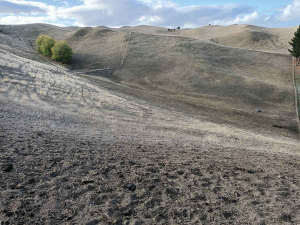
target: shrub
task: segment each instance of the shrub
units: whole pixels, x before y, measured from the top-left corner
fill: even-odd
[[[39,35],[36,41],[37,49],[38,52],[41,53],[42,53],[41,49],[41,45],[44,40],[45,36],[46,35]]]
[[[72,57],[73,53],[73,52],[70,46],[64,41],[59,41],[59,42],[55,44],[52,48],[52,59],[65,63],[68,63]]]
[[[51,50],[54,45],[55,45],[56,41],[51,37],[44,35],[39,35],[36,41],[37,47],[37,51],[41,53],[45,56],[51,57],[52,55],[52,50]]]

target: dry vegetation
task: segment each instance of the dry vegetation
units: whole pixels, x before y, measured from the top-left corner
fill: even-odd
[[[237,49],[204,42],[195,36],[200,29],[213,32],[208,40],[237,35],[230,26],[226,35],[219,30],[227,27],[208,27],[191,30],[182,30],[171,34],[185,37],[168,36],[167,29],[151,27],[126,27],[118,29],[98,28],[61,28],[38,24],[21,26],[0,26],[0,119],[0,220],[4,224],[133,224],[300,224],[300,203],[299,146],[292,80],[292,60],[287,55]],[[38,34],[50,34],[57,39],[67,39],[74,51],[74,60],[71,64],[70,70],[52,65],[35,54],[31,47]],[[106,67],[113,68],[113,75],[109,78],[82,75],[82,69],[97,69]],[[273,51],[283,52],[283,46],[279,40],[283,40],[287,30],[251,27],[279,36]],[[234,46],[266,50],[270,40],[261,38],[260,45]],[[244,30],[250,26],[235,26],[237,30]],[[261,114],[255,111],[261,107]]]

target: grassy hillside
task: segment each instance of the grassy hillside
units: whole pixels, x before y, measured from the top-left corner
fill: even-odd
[[[72,47],[75,54],[73,58],[72,64],[75,69],[93,69],[102,68],[106,67],[115,68],[119,66],[123,57],[128,35],[126,32],[120,32],[104,27],[99,27],[95,28],[80,28],[75,31],[67,34],[66,40]]]
[[[161,28],[151,28],[156,34],[144,34],[125,29],[140,29],[124,27],[118,30],[105,27],[68,29],[38,24],[27,26],[0,26],[0,41],[0,194],[0,220],[5,224],[131,224],[156,225],[175,224],[300,224],[300,172],[300,157],[294,97],[292,81],[292,62],[290,56],[222,46],[193,38],[176,36],[165,36]],[[68,70],[50,62],[46,63],[29,45],[40,33],[66,39],[74,49],[75,56],[71,65],[75,69],[89,69],[111,67],[114,71],[111,78],[92,76],[77,70]],[[257,108],[262,110],[259,114]]]
[[[214,123],[209,122],[207,118],[202,116],[203,110],[178,110],[179,101],[175,102],[174,107],[169,107],[169,98],[138,89],[133,90],[138,97],[129,96],[126,92],[130,88],[102,79],[94,79],[30,60],[0,49],[0,194],[0,220],[7,224],[142,224],[146,225],[185,224],[297,224],[300,220],[299,198],[300,186],[300,169],[299,141],[271,132],[262,134],[246,128],[252,122],[246,119],[241,129],[219,123],[216,115],[211,114],[215,119]],[[146,101],[139,99],[143,92],[152,100]],[[223,118],[227,115],[222,112],[218,116]],[[231,118],[236,119],[236,113]]]
[[[233,102],[240,100],[246,102],[252,106],[272,104],[289,104],[287,97],[290,93],[291,89],[289,83],[291,79],[290,73],[291,63],[290,57],[279,55],[222,47],[186,38],[155,36],[133,33],[130,42],[125,60],[124,67],[116,74],[127,82],[134,82],[151,86],[164,88],[176,92],[180,92],[189,95],[202,95],[219,97],[224,98],[234,98]]]
[[[40,34],[48,34],[58,39],[64,39],[73,47],[74,55],[71,65],[72,69],[89,70],[109,67],[113,69],[113,78],[126,85],[152,91],[174,97],[179,100],[198,107],[207,107],[213,110],[234,115],[241,113],[240,120],[246,119],[251,123],[260,125],[265,123],[268,127],[277,124],[292,130],[296,129],[291,70],[292,65],[290,56],[283,54],[274,54],[243,49],[252,48],[263,50],[286,51],[282,43],[294,28],[278,29],[273,29],[244,25],[234,25],[226,27],[216,26],[209,26],[190,30],[186,29],[170,32],[165,28],[160,28],[147,26],[127,27],[112,29],[106,27],[88,28],[61,28],[40,24],[24,26],[14,26],[15,36],[18,34],[25,42],[30,43]],[[226,45],[233,45],[231,48],[212,43],[213,41]],[[256,111],[258,108],[262,110],[263,114],[257,115]],[[235,118],[230,119],[236,123],[241,123]],[[274,44],[274,49],[268,47]]]
[[[258,108],[264,110],[264,115],[271,118],[278,117],[292,121],[294,117],[293,92],[291,72],[291,59],[289,56],[251,51],[218,46],[187,38],[167,37],[132,33],[126,57],[124,62],[124,66],[115,72],[115,76],[122,79],[123,82],[129,85],[135,84],[142,87],[157,91],[162,90],[174,95],[184,96],[191,101],[195,101],[197,105],[203,105],[212,107],[221,110],[225,108],[233,111],[237,109],[246,113],[251,113]]]
[[[288,54],[287,49],[290,47],[288,43],[291,39],[296,31],[297,27],[285,28],[269,28],[261,27],[250,25],[240,25],[220,26],[213,25],[192,29],[185,29],[177,30],[173,32],[169,32],[166,28],[161,28],[149,26],[125,27],[119,30],[125,31],[140,32],[138,33],[153,34],[166,35],[179,36],[192,38],[203,41],[215,43],[227,46],[250,49],[281,53]]]

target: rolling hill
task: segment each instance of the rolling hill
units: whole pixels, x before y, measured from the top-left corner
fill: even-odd
[[[114,29],[106,27],[63,28],[41,24],[0,27],[0,223],[9,224],[127,224],[131,225],[146,224],[298,224],[300,220],[299,198],[300,188],[300,163],[298,120],[295,104],[292,74],[292,59],[286,52],[285,39],[294,28],[280,29],[261,28],[247,25],[222,27],[214,26],[170,32],[165,28],[142,26]],[[58,39],[65,39],[73,48],[74,56],[70,65],[59,64],[41,56],[34,51],[36,38],[40,34],[46,34]]]
[[[287,42],[295,28],[274,29],[245,25],[232,25],[227,27],[211,26],[193,29],[184,29],[171,32],[164,28],[147,26],[125,27],[114,29],[106,27],[66,28],[37,24],[38,25],[3,27],[13,33],[7,37],[16,39],[15,43],[28,43],[23,49],[34,47],[36,37],[40,34],[50,35],[59,40],[64,39],[70,44],[74,52],[71,69],[83,71],[105,68],[112,69],[111,79],[134,88],[139,88],[160,93],[188,104],[208,110],[210,114],[215,111],[221,112],[225,115],[242,115],[237,118],[224,120],[230,123],[244,126],[246,120],[255,127],[260,127],[260,131],[267,130],[274,125],[278,125],[288,130],[285,135],[291,134],[298,129],[294,103],[291,69],[293,64],[289,55],[280,53],[286,52]],[[264,113],[260,115],[254,112],[260,108]],[[257,50],[248,50],[252,48]]]

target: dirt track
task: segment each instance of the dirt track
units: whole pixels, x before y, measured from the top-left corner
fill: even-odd
[[[181,96],[133,88],[104,78],[97,78],[71,73],[52,66],[30,60],[33,55],[7,46],[0,51],[0,194],[0,221],[5,224],[150,224],[300,224],[300,177],[299,170],[300,166],[299,143],[294,132],[288,129],[276,128],[272,127],[272,120],[254,112],[249,113],[220,110],[194,103],[189,99]],[[13,52],[26,58],[19,57],[8,52]]]

